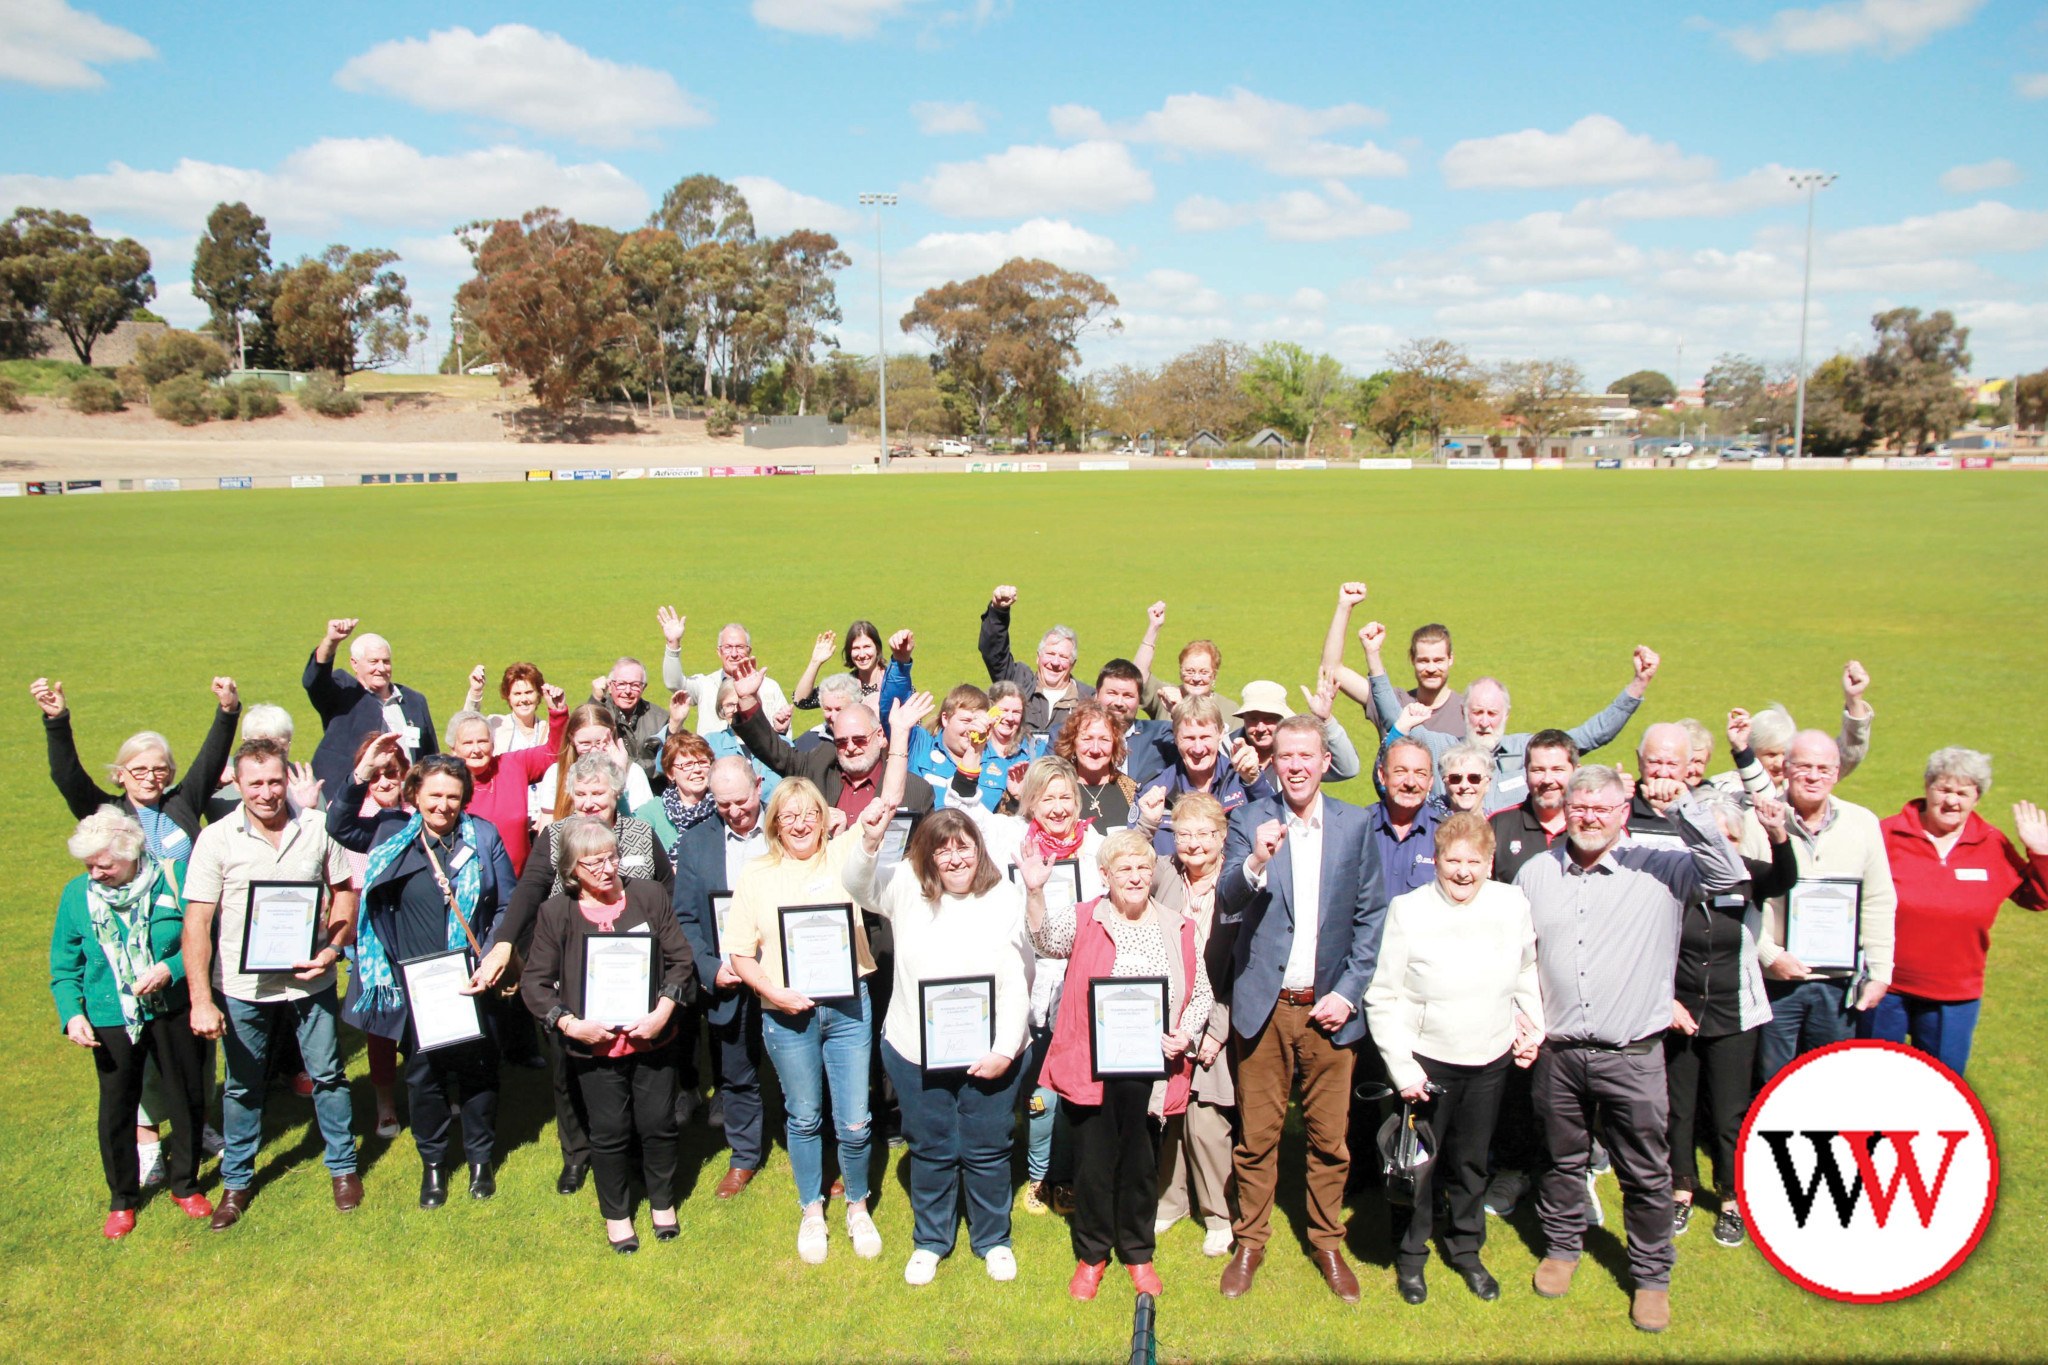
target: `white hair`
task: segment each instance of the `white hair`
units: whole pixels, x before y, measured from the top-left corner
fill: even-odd
[[[840,672],[828,676],[817,685],[817,693],[820,699],[827,695],[840,697],[850,702],[859,703],[864,699],[863,689],[858,679],[848,672]]]
[[[386,638],[373,632],[366,632],[353,637],[350,644],[349,656],[352,663],[360,659],[366,651],[374,645],[382,645],[389,654],[391,646]]]
[[[103,805],[80,821],[75,831],[67,841],[67,851],[75,858],[84,860],[103,852],[112,852],[116,857],[129,861],[139,859],[146,845],[146,837],[140,823],[115,805]]]
[[[1074,630],[1064,624],[1055,624],[1046,631],[1039,644],[1039,650],[1043,650],[1048,642],[1058,638],[1066,641],[1075,651],[1078,659],[1078,639]]]
[[[1752,751],[1779,751],[1787,749],[1798,730],[1795,720],[1782,704],[1774,702],[1752,716],[1750,741]]]
[[[733,622],[721,628],[719,635],[720,641],[727,632],[737,631],[746,643],[751,647],[751,634],[741,623]]]
[[[473,723],[484,726],[486,733],[490,733],[488,719],[481,713],[474,710],[460,710],[452,715],[447,722],[444,731],[444,743],[452,749],[464,727]]]
[[[1969,781],[1975,785],[1980,798],[1992,788],[1992,759],[1989,754],[1957,746],[1948,746],[1937,750],[1928,758],[1923,780],[1925,785],[1932,785],[1936,780],[1947,777]]]
[[[1475,764],[1489,783],[1494,772],[1495,752],[1479,741],[1466,739],[1447,749],[1437,761],[1437,771],[1446,770],[1453,762],[1469,762]]]
[[[1474,679],[1468,683],[1465,692],[1468,704],[1473,693],[1483,686],[1490,686],[1499,691],[1504,709],[1511,709],[1511,699],[1507,688],[1495,677],[1487,675]]]
[[[1587,764],[1576,769],[1567,785],[1567,794],[1603,792],[1609,790],[1625,790],[1625,783],[1613,767],[1602,764]]]
[[[243,740],[254,738],[271,738],[289,744],[294,734],[294,726],[290,713],[280,706],[268,702],[249,706],[243,714],[241,733]]]
[[[625,783],[625,775],[621,767],[602,751],[593,751],[577,758],[570,766],[567,776],[569,789],[588,781],[603,780],[615,798],[622,790]]]

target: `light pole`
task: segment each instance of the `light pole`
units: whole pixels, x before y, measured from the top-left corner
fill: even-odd
[[[878,338],[878,402],[880,422],[880,468],[888,469],[890,456],[886,398],[886,321],[883,291],[882,230],[881,207],[897,205],[898,195],[881,193],[862,193],[857,198],[861,205],[875,207],[877,253],[876,257]]]
[[[1803,426],[1805,405],[1808,314],[1810,296],[1811,264],[1815,200],[1818,189],[1828,187],[1838,178],[1833,173],[1802,173],[1787,178],[1793,186],[1805,190],[1808,203],[1802,290],[1802,302],[1795,410],[1795,428],[1792,455],[1795,460],[1803,455]]]

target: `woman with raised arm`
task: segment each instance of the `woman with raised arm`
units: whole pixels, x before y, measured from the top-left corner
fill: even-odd
[[[540,670],[529,662],[516,662],[505,667],[499,689],[509,713],[484,716],[492,737],[493,752],[498,754],[559,746],[559,736],[551,734],[552,711],[542,713],[544,695],[551,706],[562,697],[560,689],[549,689]],[[481,713],[487,670],[480,663],[470,674],[463,710]]]
[[[625,771],[626,780],[622,795],[628,812],[655,799],[646,775],[631,761],[622,742],[614,714],[601,702],[586,702],[570,710],[564,730],[564,742],[554,765],[532,788],[533,825],[536,831],[573,813],[573,803],[566,780],[568,768],[579,758],[593,752],[602,752]]]
[[[860,700],[879,710],[879,698],[886,671],[882,637],[873,622],[863,619],[852,622],[847,629],[841,655],[844,666],[860,686]],[[817,685],[819,671],[830,657],[836,637],[830,630],[818,634],[806,667],[792,693],[794,708],[801,710],[819,709]]]
[[[508,752],[497,750],[488,719],[475,710],[460,710],[447,721],[444,749],[462,759],[470,774],[474,788],[468,811],[491,822],[498,832],[517,875],[525,866],[530,844],[528,830],[531,787],[557,765],[568,715],[560,688],[549,687],[546,743]]]

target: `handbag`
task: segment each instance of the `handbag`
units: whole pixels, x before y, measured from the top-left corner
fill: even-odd
[[[1404,1101],[1399,1114],[1389,1116],[1378,1131],[1378,1143],[1384,1175],[1384,1196],[1389,1203],[1413,1208],[1420,1183],[1434,1165],[1437,1144],[1430,1122],[1416,1115],[1417,1103]],[[1444,1093],[1432,1084],[1429,1089],[1436,1094]]]
[[[485,955],[467,920],[463,917],[453,894],[452,886],[431,845],[422,833],[421,843],[438,884],[443,892],[453,919],[461,927],[473,954],[480,966]],[[500,999],[512,999],[518,997],[524,964],[517,945],[508,945],[510,952],[508,963],[495,986],[491,988],[491,994]]]

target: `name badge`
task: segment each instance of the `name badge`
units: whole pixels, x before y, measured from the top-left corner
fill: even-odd
[[[1500,796],[1518,795],[1526,792],[1527,783],[1525,776],[1519,774],[1514,776],[1500,779],[1495,783],[1492,790]]]
[[[1434,859],[1430,856],[1425,855],[1417,857],[1416,864],[1419,866],[1434,866]]]
[[[1737,908],[1744,907],[1747,903],[1746,897],[1738,893],[1726,893],[1713,896],[1713,905],[1718,908]]]
[[[449,860],[446,866],[446,870],[451,873],[463,867],[474,855],[474,851],[469,845],[462,845]]]
[[[1988,870],[1979,868],[1956,868],[1955,873],[1957,881],[1982,882],[1988,882],[1989,878]]]
[[[404,747],[410,751],[418,748],[420,742],[421,732],[419,727],[414,725],[407,725],[397,732]]]

